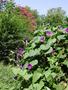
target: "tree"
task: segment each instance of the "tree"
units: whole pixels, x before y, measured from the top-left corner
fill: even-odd
[[[25,8],[30,12],[31,12],[35,21],[37,25],[36,29],[40,29],[38,28],[43,25],[43,23],[44,15],[39,15],[38,11],[35,9],[31,9],[30,7],[26,6]]]
[[[45,22],[44,20],[45,24],[49,24],[48,23],[52,26],[62,25],[63,23],[63,22],[65,15],[65,11],[61,9],[63,8],[59,7],[57,8],[53,8],[49,10],[48,11],[47,16],[45,18]]]
[[[0,0],[0,10],[1,12],[4,8],[7,2],[7,0]]]
[[[31,25],[30,31],[33,32],[36,28],[36,21],[34,16],[30,10],[28,8],[24,7],[19,7],[21,14],[25,16],[28,21],[29,19],[29,22]]]

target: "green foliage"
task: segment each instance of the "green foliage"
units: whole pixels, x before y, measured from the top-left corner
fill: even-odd
[[[43,27],[44,17],[44,15],[39,15],[38,11],[35,9],[31,9],[30,7],[26,6],[25,8],[30,12],[31,12],[34,17],[37,24],[36,30],[37,29]]]
[[[17,87],[18,86],[19,88],[19,82],[18,82],[14,79],[14,75],[12,71],[12,67],[14,66],[10,65],[7,66],[2,63],[0,63],[0,90],[18,90],[18,89],[14,87],[16,86]]]
[[[68,28],[68,16],[66,16],[64,20],[63,26],[66,28],[67,26]]]
[[[40,28],[40,30],[35,31],[34,33],[34,37],[29,43],[25,50],[21,59],[16,67],[10,67],[12,66],[6,67],[2,65],[1,66],[0,72],[1,70],[0,77],[0,89],[3,90],[67,90],[68,88],[68,28],[59,28],[58,25],[63,25],[63,20],[65,16],[65,12],[60,8],[54,9],[49,10],[47,16],[39,16],[36,10],[31,10],[30,8],[26,7],[27,8],[28,8],[30,12],[32,12],[36,19],[37,23],[37,27]],[[7,60],[8,60],[9,56],[13,56],[14,58],[14,53],[17,48],[21,46],[23,47],[23,38],[27,36],[31,38],[32,37],[32,33],[29,31],[32,30],[31,24],[32,25],[30,20],[34,20],[32,19],[33,17],[34,18],[31,13],[28,12],[28,10],[22,8],[20,13],[20,11],[19,8],[15,7],[15,6],[12,2],[8,2],[5,7],[4,11],[0,12],[0,60],[4,59]],[[46,24],[48,24],[48,26],[44,28],[45,23]],[[43,28],[43,30],[41,30],[41,28]],[[13,71],[13,75],[12,73],[11,71]],[[11,58],[10,61],[12,61]],[[26,16],[25,14],[26,11]],[[26,18],[29,17],[28,19]],[[24,13],[23,11],[24,9]],[[32,18],[30,17],[32,16]],[[2,87],[3,85],[3,89]],[[41,26],[42,24],[42,27]],[[55,26],[57,27],[54,27]],[[7,83],[9,84],[6,84]]]
[[[63,9],[59,7],[57,8],[53,8],[49,10],[48,11],[47,16],[45,16],[44,24],[45,23],[46,24],[50,24],[52,26],[63,25],[63,23],[65,16],[65,12],[66,11],[62,10]]]
[[[22,46],[23,47],[24,43],[23,45],[23,40],[27,35],[28,39],[30,35],[30,39],[33,37],[32,32],[30,32],[31,25],[30,24],[26,17],[20,13],[19,8],[15,7],[15,6],[12,2],[8,2],[6,5],[5,10],[2,12],[0,12],[0,60],[4,60],[5,59],[10,57],[8,57],[11,50],[14,51],[19,47]]]
[[[23,88],[19,90],[66,90],[68,81],[68,73],[67,71],[68,67],[68,63],[67,65],[68,61],[67,62],[68,58],[68,48],[67,46],[68,42],[67,37],[68,39],[68,33],[65,32],[65,29],[59,30],[59,28],[56,29],[56,31],[54,27],[53,30],[49,30],[49,36],[47,33],[48,30],[41,30],[35,31],[33,40],[31,40],[28,46],[25,51],[24,55],[20,63],[24,64],[23,65],[22,69],[20,69],[21,72],[18,71],[18,68],[16,72],[15,70],[14,72],[15,67],[14,70],[13,68],[14,74],[18,75],[20,79],[21,78],[22,78],[20,84],[21,82],[21,87]],[[31,64],[32,66],[32,68],[30,69],[28,68],[28,64]],[[41,42],[41,39],[43,39],[43,42]],[[42,36],[46,38],[41,38]],[[25,73],[23,76],[24,71]],[[50,35],[51,34],[53,35]],[[17,74],[16,73],[17,71]]]

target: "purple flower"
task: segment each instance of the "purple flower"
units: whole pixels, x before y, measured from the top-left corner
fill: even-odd
[[[40,41],[42,44],[45,40],[45,37],[43,36],[40,37]]]
[[[65,28],[65,32],[68,33],[68,28]]]
[[[22,56],[24,52],[24,49],[23,48],[19,48],[18,51],[17,55],[18,54],[20,56]]]
[[[52,36],[53,34],[54,33],[50,31],[46,31],[46,36]]]
[[[24,49],[20,47],[18,50],[21,51],[25,50]]]
[[[24,53],[24,49],[23,48],[19,48],[17,52],[17,59],[21,58]]]
[[[31,70],[32,68],[32,64],[28,64],[28,69]]]

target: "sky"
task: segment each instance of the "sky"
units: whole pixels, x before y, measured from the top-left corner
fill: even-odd
[[[32,8],[33,9],[38,9],[36,10],[40,13],[38,14],[45,14],[46,15],[47,14],[47,10],[51,9],[52,8],[62,7],[63,10],[65,10],[67,15],[68,15],[68,0],[15,0],[14,3],[15,1],[16,5],[23,6],[28,6]]]

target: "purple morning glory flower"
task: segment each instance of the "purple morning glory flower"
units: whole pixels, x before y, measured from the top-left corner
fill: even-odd
[[[23,48],[19,48],[18,50],[18,54],[17,52],[18,56],[22,56],[24,52],[24,49]]]
[[[19,60],[20,56],[21,58],[24,53],[24,49],[23,48],[19,48],[17,52],[17,60],[18,58]]]
[[[32,68],[32,64],[28,64],[28,69],[31,70]]]
[[[25,50],[24,49],[20,47],[18,50],[21,51]]]
[[[53,34],[54,33],[50,31],[46,31],[46,36],[52,36]]]
[[[40,42],[44,43],[43,42],[45,41],[45,37],[43,36],[40,37]]]
[[[65,32],[68,33],[68,28],[65,28]]]

